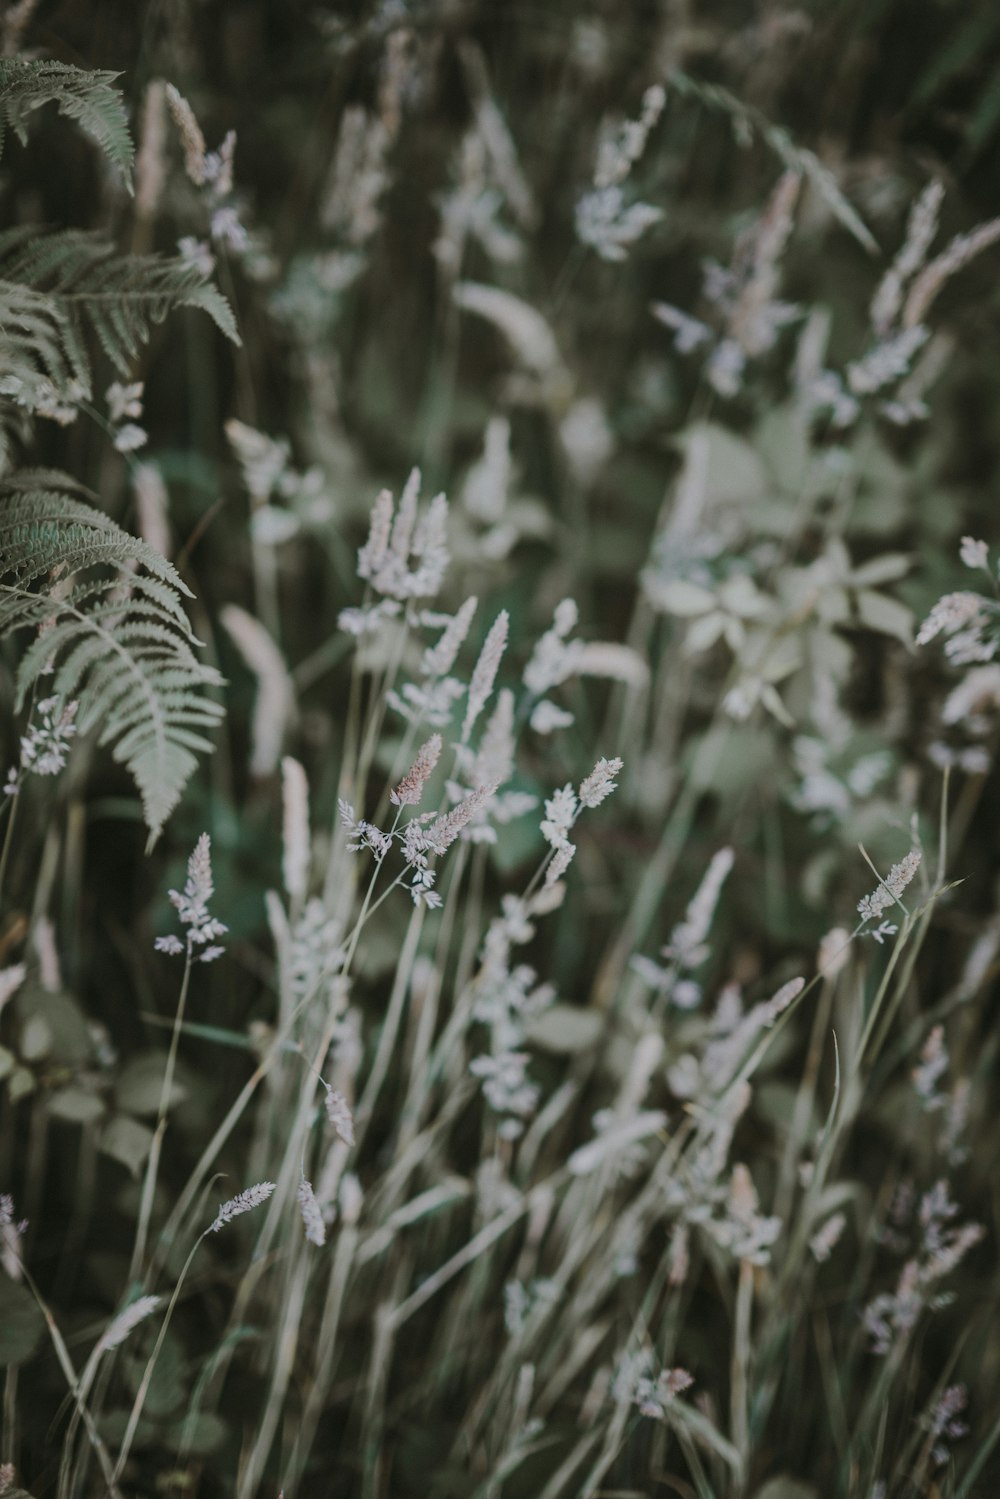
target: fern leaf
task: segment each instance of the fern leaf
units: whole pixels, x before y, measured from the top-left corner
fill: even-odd
[[[27,138],[27,116],[46,103],[55,102],[61,113],[74,120],[121,173],[127,187],[131,191],[134,152],[122,96],[113,85],[118,73],[83,70],[60,62],[41,60],[0,60],[0,156],[2,152],[6,128],[12,128],[23,143]]]
[[[200,661],[192,648],[197,645],[179,596],[190,593],[170,562],[91,506],[53,487],[59,476],[35,473],[0,482],[0,638],[30,626],[37,632],[20,659],[16,680],[16,703],[21,707],[36,684],[44,679],[46,693],[80,701],[77,722],[82,731],[92,730],[136,781],[152,840],[156,838],[197,764],[197,754],[213,748],[209,735],[222,718],[222,706],[207,694],[223,682],[216,670]]]
[[[239,345],[239,336],[229,303],[196,266],[176,257],[118,255],[98,234],[71,230],[40,235],[17,228],[0,234],[0,395],[10,395],[28,410],[40,410],[92,396],[91,364],[87,346],[87,333],[94,333],[119,375],[128,376],[138,353],[152,331],[174,308],[191,307],[204,311],[228,339]]]

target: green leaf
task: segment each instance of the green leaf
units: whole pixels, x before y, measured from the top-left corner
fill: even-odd
[[[898,640],[907,647],[912,647],[914,614],[908,607],[884,594],[869,590],[862,590],[855,596],[859,621],[870,629]]]
[[[117,1115],[110,1120],[101,1135],[99,1147],[102,1152],[124,1165],[133,1177],[138,1178],[141,1169],[149,1154],[153,1138],[153,1130],[126,1115]]]
[[[122,96],[113,85],[119,74],[107,71],[85,70],[63,63],[47,60],[0,59],[0,151],[2,155],[5,128],[11,127],[23,142],[27,136],[26,116],[47,103],[55,102],[60,112],[73,120],[94,141],[120,173],[130,191],[134,153]]]
[[[206,693],[223,682],[216,670],[198,661],[194,639],[179,594],[189,592],[170,563],[147,544],[128,535],[99,511],[52,487],[34,487],[31,475],[0,482],[0,637],[31,626],[35,636],[21,657],[17,675],[18,706],[23,705],[42,677],[45,694],[80,703],[76,723],[81,732],[97,729],[99,744],[111,746],[113,757],[128,768],[138,787],[152,839],[157,836],[197,764],[197,753],[213,748],[208,735],[222,719],[222,707]],[[56,573],[59,589],[42,592]]]
[[[527,1043],[547,1052],[559,1055],[573,1054],[586,1050],[595,1044],[602,1033],[604,1021],[602,1015],[593,1010],[565,1004],[554,1004],[530,1023],[526,1036]]]
[[[47,1103],[48,1112],[52,1117],[69,1123],[86,1124],[91,1123],[103,1116],[105,1109],[103,1101],[93,1092],[81,1086],[73,1085],[53,1093]]]
[[[115,1091],[116,1102],[119,1109],[128,1114],[156,1116],[159,1110],[164,1073],[167,1059],[166,1052],[152,1051],[136,1057],[126,1064],[119,1077]],[[171,1083],[168,1108],[183,1100],[187,1091],[175,1077]]]
[[[23,1286],[0,1272],[0,1366],[17,1365],[29,1360],[36,1352],[45,1330],[44,1318],[31,1293]]]

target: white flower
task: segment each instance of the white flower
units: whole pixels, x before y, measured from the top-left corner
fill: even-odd
[[[988,545],[984,540],[978,540],[968,535],[961,538],[960,553],[960,559],[967,568],[974,569],[988,569],[989,552]]]

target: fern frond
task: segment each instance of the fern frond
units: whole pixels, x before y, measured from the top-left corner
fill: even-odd
[[[93,730],[136,781],[152,840],[157,836],[196,765],[196,754],[212,750],[210,734],[222,718],[222,706],[206,694],[223,679],[195,655],[196,641],[179,597],[190,592],[169,561],[86,503],[53,487],[59,476],[32,473],[0,482],[0,638],[30,626],[37,632],[20,659],[16,681],[16,704],[21,708],[34,686],[44,678],[46,695],[79,700],[77,723],[82,731]]]
[[[92,383],[87,334],[94,333],[120,376],[129,376],[134,359],[154,328],[176,307],[201,308],[232,343],[241,343],[231,310],[224,297],[195,266],[179,258],[119,255],[97,234],[72,230],[45,234],[19,228],[0,234],[0,393],[10,396],[28,410],[39,410],[92,397]]]
[[[131,193],[134,151],[122,96],[112,84],[119,75],[113,72],[83,70],[54,60],[0,60],[0,156],[2,152],[6,128],[12,128],[23,143],[27,137],[26,121],[29,114],[49,102],[55,102],[61,113],[74,120],[118,169]]]

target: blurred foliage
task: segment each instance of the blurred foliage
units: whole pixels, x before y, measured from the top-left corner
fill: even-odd
[[[512,615],[511,681],[564,594],[579,600],[584,638],[648,648],[652,687],[643,698],[601,680],[567,683],[559,702],[576,715],[574,734],[530,739],[517,787],[544,796],[609,753],[629,760],[614,817],[582,829],[569,897],[531,953],[562,998],[529,1035],[547,1096],[573,1068],[605,1103],[627,1069],[628,1035],[609,1040],[595,1019],[633,982],[627,960],[667,942],[720,842],[741,854],[699,983],[707,993],[798,971],[871,883],[856,845],[886,869],[917,834],[935,849],[942,777],[929,755],[953,672],[912,648],[913,626],[942,594],[969,585],[956,553],[963,534],[996,540],[994,478],[1000,456],[997,253],[985,252],[944,289],[930,317],[945,353],[924,421],[898,426],[872,407],[842,432],[804,410],[794,370],[812,328],[820,362],[842,370],[865,354],[870,299],[904,236],[908,208],[932,177],[946,185],[941,241],[999,213],[1000,11],[990,0],[820,0],[786,3],[445,0],[324,5],[260,0],[41,0],[0,17],[7,52],[117,73],[138,146],[135,200],[55,108],[40,110],[26,146],[8,132],[0,172],[5,224],[95,230],[130,254],[207,255],[239,326],[241,347],[183,307],[155,330],[129,372],[145,384],[142,453],[116,451],[99,397],[81,419],[12,435],[23,463],[72,473],[130,533],[144,528],[141,463],[166,484],[173,560],[193,594],[192,625],[227,683],[225,728],[150,859],[129,781],[90,745],[55,787],[28,785],[4,891],[0,952],[12,962],[40,915],[55,923],[61,973],[30,977],[4,1011],[0,1050],[0,1184],[16,1183],[36,1278],[82,1342],[119,1301],[160,1098],[175,974],[146,960],[197,836],[207,829],[232,950],[225,972],[198,973],[169,1107],[171,1130],[154,1210],[160,1223],[266,1040],[277,979],[263,895],[280,884],[279,758],[282,742],[308,764],[316,828],[333,825],[350,670],[339,613],[361,599],[353,569],[374,493],[420,465],[425,494],[465,495],[451,534],[456,559],[440,608],[480,595],[474,650],[500,607]],[[990,755],[984,774],[955,773],[948,872],[966,883],[942,900],[899,1022],[910,1045],[880,1060],[879,1096],[841,1168],[856,1183],[850,1211],[888,1228],[892,1182],[937,1179],[938,1149],[906,1080],[932,1015],[955,1019],[953,1062],[980,1092],[981,1135],[956,1174],[964,1213],[995,1227],[997,1030],[991,1015],[964,1002],[995,982],[995,945],[963,991],[967,950],[997,931],[995,726],[975,739]],[[369,1360],[382,1266],[364,1266],[344,1315],[345,1359],[304,1493],[470,1495],[466,1408],[502,1344],[503,1307],[487,1286],[406,1327],[388,1390],[383,1487],[368,1487],[350,1384]],[[254,1325],[227,1325],[232,1264],[222,1254],[164,1342],[133,1447],[143,1492],[228,1494],[265,1385]],[[710,320],[702,263],[729,266],[797,152],[810,152],[781,289],[799,310],[729,400],[710,387],[704,360],[679,353],[654,303]],[[827,1312],[859,1316],[879,1245],[858,1235],[855,1265],[830,1281],[808,1336],[789,1287],[791,1390],[759,1417],[754,1499],[862,1493],[814,1462],[817,1425],[851,1399],[829,1376]],[[667,102],[629,179],[629,202],[656,209],[617,260],[581,241],[578,204],[592,184],[602,128],[639,116],[645,89],[661,82]],[[56,1490],[45,1432],[63,1394],[36,1309],[24,1289],[0,1274],[0,1363],[16,1366],[28,1399],[21,1462],[39,1499]],[[969,1329],[959,1359],[980,1443],[997,1413],[996,1277],[978,1258],[962,1292]],[[772,1186],[809,1037],[787,1033],[768,1055],[742,1132]],[[278,645],[291,686],[270,759],[259,762],[258,683],[226,606],[250,611]],[[212,153],[235,131],[231,190],[185,177],[178,134],[150,86],[169,80],[191,104]],[[955,1322],[941,1309],[884,1441],[901,1462],[920,1411],[951,1370]],[[698,1337],[677,1350],[692,1367],[711,1365],[733,1293],[709,1258],[684,1310]],[[721,547],[681,566],[669,523],[693,461]],[[386,906],[357,983],[377,1029],[408,913]],[[483,910],[539,859],[537,831],[510,826],[478,872]],[[502,519],[467,500],[496,414],[508,424],[511,471]],[[482,1225],[460,1201],[435,1204],[421,1224],[419,1271],[426,1274]],[[663,1436],[644,1425],[622,1445],[614,1482],[643,1494],[663,1459]],[[154,1337],[144,1328],[121,1361],[122,1406],[107,1405],[102,1435],[120,1437]],[[502,1481],[503,1499],[538,1498],[556,1464],[540,1449]],[[366,1187],[392,1164],[392,1118],[375,1116]],[[704,1040],[703,1017],[677,1017],[670,1059]],[[821,675],[848,725],[839,741],[815,707]],[[720,696],[751,682],[756,693],[743,719],[719,713]],[[898,1492],[990,1494],[999,1474],[988,1457],[976,1490],[928,1486]],[[219,1167],[242,1182],[249,1143],[233,1140]],[[447,1166],[471,1177],[477,1164],[471,1132]],[[553,1126],[568,1156],[591,1126]],[[619,1324],[640,1316],[640,1283],[616,1309]],[[122,375],[98,348],[95,391]],[[0,695],[12,710],[15,656],[7,651]],[[387,774],[400,742],[394,727],[376,763]],[[899,1267],[887,1248],[875,1279],[887,1286]],[[560,1461],[577,1431],[553,1421]],[[416,1249],[394,1269],[404,1297]],[[858,1007],[884,973],[875,954]],[[484,285],[518,300],[488,304]]]

